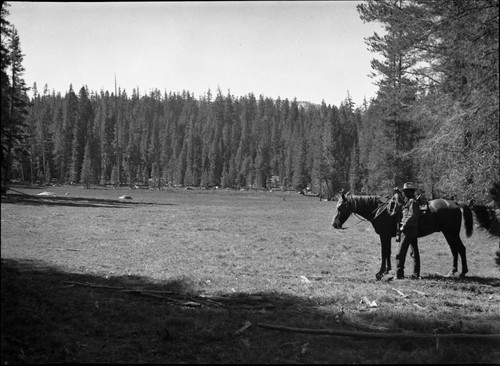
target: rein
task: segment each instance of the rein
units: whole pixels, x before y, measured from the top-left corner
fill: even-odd
[[[364,218],[353,212],[353,216],[354,214],[359,220],[358,222],[353,225],[350,225],[352,226],[341,228],[343,229],[347,229],[349,228],[357,225],[364,221],[371,221]]]

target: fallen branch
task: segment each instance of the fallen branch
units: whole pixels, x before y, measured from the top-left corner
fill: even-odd
[[[202,304],[198,302],[190,301],[183,301],[163,296],[162,296],[147,292],[137,292],[142,295],[160,299],[177,304],[182,306],[195,307],[200,307]]]
[[[321,335],[342,336],[360,338],[368,338],[391,339],[398,338],[429,339],[441,338],[454,339],[476,339],[493,340],[497,341],[500,340],[500,334],[430,334],[408,333],[376,333],[368,332],[350,331],[330,329],[316,329],[298,328],[275,325],[263,323],[257,323],[256,325],[262,328],[282,331],[294,333],[303,333]]]
[[[82,249],[70,248],[47,248],[47,250],[65,251],[82,251]]]
[[[217,306],[221,306],[223,305],[208,299],[207,298],[206,302],[199,301],[199,300],[190,296],[176,292],[170,291],[155,290],[135,289],[125,289],[118,292],[125,293],[133,293],[141,295],[146,296],[157,298],[173,302],[183,305],[188,306],[199,306],[208,302],[212,303]],[[159,296],[163,294],[164,295],[171,295],[181,297],[192,301],[186,301],[175,299],[171,297]]]
[[[240,309],[244,310],[245,309],[249,310],[264,309],[272,309],[276,307],[276,305],[270,304],[258,304],[254,305],[248,305],[234,306],[230,306],[231,310],[232,309],[240,310]],[[229,306],[225,306],[228,307],[229,307]]]
[[[74,285],[85,286],[83,287],[99,288],[118,289],[123,289],[123,287],[112,286],[102,285],[91,283],[87,283],[68,281],[62,281],[62,283],[70,284]]]
[[[127,293],[141,293],[145,292],[157,294],[172,294],[174,295],[179,293],[172,291],[153,290],[137,289],[125,289],[120,291],[120,292]]]
[[[29,194],[15,190],[9,187],[8,190],[24,195],[30,196]]]
[[[203,301],[200,301],[200,299],[195,300],[198,301],[199,301],[208,306],[211,305],[219,307],[227,307],[227,305],[220,303],[211,299],[204,299],[203,297]]]
[[[237,335],[241,334],[243,332],[251,326],[253,324],[250,321],[246,320],[244,326],[236,331],[234,334]]]
[[[405,294],[399,290],[394,288],[391,289],[393,290],[399,294],[404,298],[408,297],[409,296]]]
[[[257,295],[234,296],[228,296],[206,295],[202,295],[204,294],[198,296],[204,299],[211,300],[215,300],[223,302],[242,302],[246,303],[251,302],[265,301],[266,299],[264,297]]]
[[[357,323],[344,320],[341,320],[341,323],[347,325],[363,329],[376,331],[385,332],[401,332],[404,330],[400,329],[388,328],[379,326],[375,326]]]
[[[150,290],[139,288],[133,289],[115,286],[101,285],[88,282],[62,281],[66,288],[73,287],[77,285],[86,287],[111,289],[118,290],[122,293],[131,293],[163,300],[182,306],[196,307],[203,306],[212,306],[236,309],[267,309],[274,308],[276,305],[270,304],[263,296],[254,295],[231,297],[201,295],[197,296],[170,291],[156,290]],[[168,296],[161,296],[163,295],[170,295]]]

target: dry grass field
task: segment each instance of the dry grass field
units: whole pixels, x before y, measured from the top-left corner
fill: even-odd
[[[346,230],[333,230],[331,224],[336,204],[287,192],[176,190],[158,191],[102,188],[60,187],[33,188],[20,186],[2,196],[1,211],[1,359],[2,363],[92,362],[121,363],[500,363],[500,268],[493,261],[499,242],[476,228],[471,238],[461,237],[467,249],[469,271],[467,279],[441,277],[451,269],[452,256],[442,234],[437,233],[419,240],[422,266],[422,280],[376,281],[375,276],[380,264],[380,243],[370,224],[351,217],[345,224]],[[333,334],[296,333],[290,328],[327,329]],[[56,196],[38,196],[43,191],[53,192]],[[483,334],[497,334],[496,338],[478,337]],[[270,329],[265,324],[289,328]],[[412,266],[412,259],[407,257],[407,266]],[[132,199],[118,199],[127,194]]]

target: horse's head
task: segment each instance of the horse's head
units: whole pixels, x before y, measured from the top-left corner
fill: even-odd
[[[342,226],[352,213],[352,207],[350,203],[347,199],[343,192],[336,206],[336,214],[333,219],[332,224],[333,228],[337,229],[341,229],[343,227]]]

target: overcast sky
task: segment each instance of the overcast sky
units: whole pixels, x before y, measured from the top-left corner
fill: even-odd
[[[86,3],[64,2],[10,2],[8,21],[17,28],[25,56],[23,64],[26,70],[24,76],[27,86],[32,86],[36,81],[40,93],[46,83],[51,90],[64,94],[72,83],[75,93],[85,84],[91,91],[114,90],[114,78],[116,73],[117,83],[130,97],[133,88],[138,88],[142,95],[153,89],[170,92],[190,91],[197,99],[210,89],[214,95],[219,87],[225,96],[229,92],[237,97],[251,93],[268,97],[319,103],[323,100],[328,104],[339,106],[349,92],[356,105],[375,96],[376,89],[370,76],[370,60],[378,55],[368,52],[364,39],[380,29],[380,25],[361,22],[356,9],[357,1],[173,2],[90,2]]]

